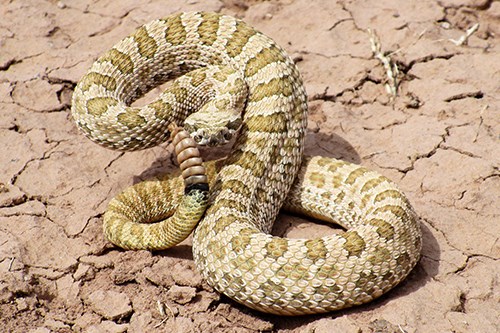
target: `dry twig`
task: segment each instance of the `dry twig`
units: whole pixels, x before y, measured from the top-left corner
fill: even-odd
[[[368,31],[370,38],[371,47],[374,57],[380,61],[383,65],[386,71],[387,78],[387,82],[385,85],[386,91],[391,95],[391,99],[397,97],[398,83],[397,77],[399,73],[399,69],[397,65],[389,56],[382,52],[381,47],[380,39],[374,30],[368,29]]]
[[[450,39],[448,40],[450,41],[457,46],[466,45],[470,36],[477,31],[479,27],[479,23],[477,23],[473,25],[473,26],[466,30],[465,34],[461,36],[458,40]]]

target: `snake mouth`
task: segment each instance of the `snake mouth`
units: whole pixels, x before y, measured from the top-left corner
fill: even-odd
[[[243,121],[241,116],[241,112],[232,108],[228,108],[218,112],[205,110],[196,112],[187,117],[184,122],[183,127],[190,135],[199,146],[206,146],[213,147],[222,146],[232,141],[235,136],[242,126]]]
[[[207,131],[203,129],[200,129],[190,133],[191,136],[196,143],[201,146],[207,146],[212,147],[221,146],[226,144],[230,142],[234,135],[234,133],[237,131],[226,128],[222,128],[224,129],[219,130],[214,133],[207,133]]]
[[[232,141],[232,140],[240,129],[242,124],[242,119],[239,117],[226,122],[215,127],[212,123],[210,126],[200,121],[198,122],[193,122],[191,118],[183,124],[184,128],[190,135],[196,143],[197,145],[201,146],[216,147],[225,145]]]

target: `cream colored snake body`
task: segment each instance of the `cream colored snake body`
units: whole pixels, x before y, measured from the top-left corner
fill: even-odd
[[[235,300],[259,311],[288,315],[325,312],[368,302],[392,288],[408,275],[420,257],[421,235],[416,216],[407,200],[390,180],[360,166],[325,157],[302,158],[307,109],[306,96],[298,70],[292,61],[274,41],[235,18],[214,13],[192,12],[173,15],[144,25],[97,60],[75,88],[72,113],[79,127],[93,140],[108,147],[126,150],[148,148],[169,139],[168,123],[176,123],[204,136],[215,122],[229,114],[229,121],[204,139],[194,138],[207,144],[229,138],[241,124],[234,147],[226,160],[206,164],[210,187],[208,206],[194,233],[193,250],[196,266],[211,286]],[[162,248],[167,246],[151,240],[169,238],[168,218],[178,207],[183,209],[182,216],[192,214],[187,203],[183,203],[182,178],[154,180],[138,184],[113,199],[105,216],[105,233],[124,248]],[[285,209],[340,224],[347,232],[312,240],[279,238],[268,234],[282,205]],[[129,107],[130,103],[153,87],[184,74],[154,101],[141,108]],[[233,117],[242,111],[242,123]],[[192,209],[202,217],[204,208]],[[135,224],[140,221],[163,222],[150,224]],[[174,223],[183,229],[182,218]]]

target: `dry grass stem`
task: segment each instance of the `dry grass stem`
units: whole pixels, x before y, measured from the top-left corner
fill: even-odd
[[[387,93],[391,95],[391,99],[393,99],[397,96],[398,84],[399,83],[397,79],[399,72],[397,64],[391,59],[390,55],[386,55],[382,50],[380,39],[374,30],[368,28],[368,31],[370,38],[371,47],[374,57],[380,61],[384,67],[386,71],[387,79],[385,86]]]

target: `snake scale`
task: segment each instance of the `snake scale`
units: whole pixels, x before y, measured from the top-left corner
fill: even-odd
[[[205,163],[210,191],[193,197],[183,192],[182,176],[147,181],[132,186],[112,200],[104,217],[105,234],[119,246],[132,249],[157,249],[167,247],[179,241],[170,225],[175,211],[182,210],[174,224],[188,233],[196,224],[193,240],[193,253],[196,266],[206,281],[218,291],[251,308],[274,314],[293,315],[326,312],[365,303],[382,295],[405,278],[420,259],[421,233],[415,212],[402,192],[388,179],[361,166],[326,157],[303,157],[304,137],[306,130],[307,100],[301,77],[295,64],[273,40],[232,16],[206,12],[186,12],[172,15],[143,25],[99,58],[76,86],[73,97],[72,114],[78,126],[92,140],[106,147],[124,150],[145,149],[169,140],[171,123],[184,127],[198,143],[211,146],[226,142],[236,136],[231,152],[225,160]],[[316,239],[286,239],[269,234],[280,208],[341,225],[346,231]],[[151,89],[167,81],[171,84],[156,100],[142,107],[131,107],[131,103]],[[184,226],[183,218],[194,220],[194,225]],[[203,199],[208,206],[190,206]],[[135,222],[156,222],[142,225]]]

